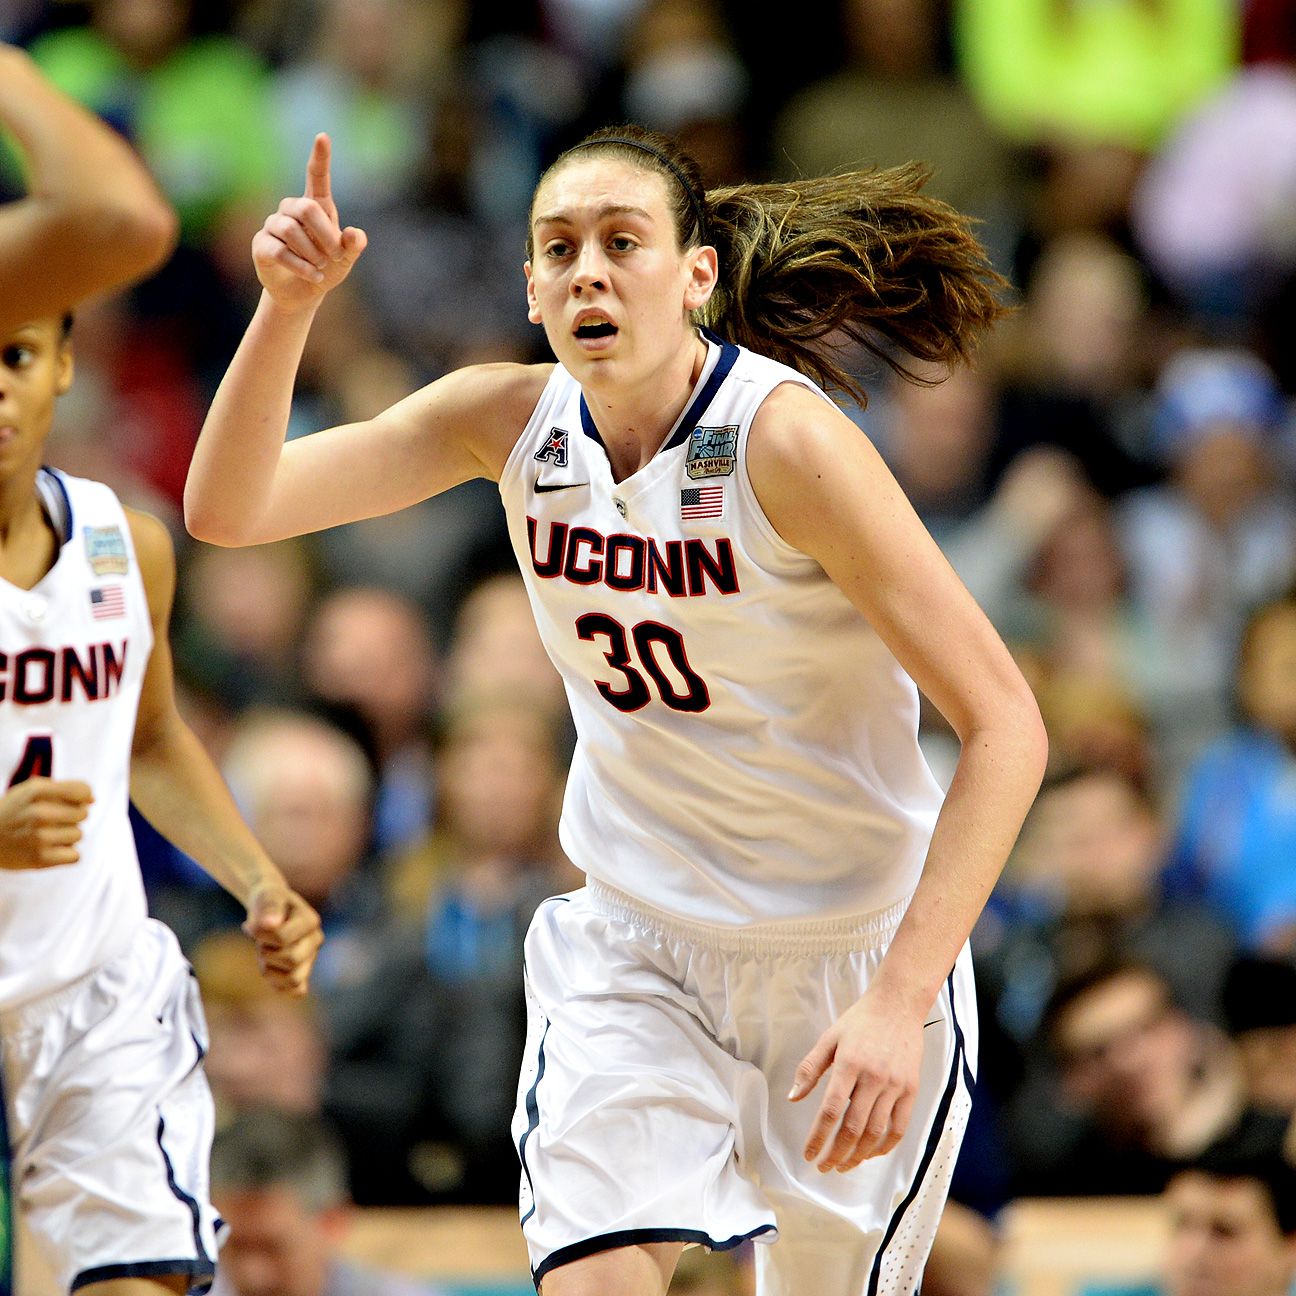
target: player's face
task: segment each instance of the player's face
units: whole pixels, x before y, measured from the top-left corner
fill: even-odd
[[[231,1230],[220,1257],[221,1270],[234,1296],[321,1296],[325,1288],[332,1249],[328,1213],[322,1216],[307,1211],[297,1194],[285,1187],[214,1193],[216,1205]]]
[[[1172,1222],[1166,1262],[1167,1286],[1171,1296],[1284,1296],[1293,1276],[1293,1243],[1279,1231],[1269,1199],[1260,1184],[1248,1179],[1226,1180],[1190,1171],[1173,1179],[1165,1195]]]
[[[526,267],[530,321],[542,324],[556,356],[582,384],[632,384],[649,379],[694,339],[687,314],[705,303],[715,283],[715,254],[712,248],[679,249],[673,217],[667,201],[667,180],[660,174],[614,158],[594,157],[564,164],[544,180],[534,200],[532,221],[533,257]]]
[[[0,337],[0,481],[8,481],[27,471],[34,473],[40,462],[43,444],[52,424],[56,399],[68,389],[72,378],[71,348],[63,335],[61,320],[53,318],[27,323]]]

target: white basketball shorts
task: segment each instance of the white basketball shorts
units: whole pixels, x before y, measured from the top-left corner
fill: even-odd
[[[918,1096],[908,1130],[896,1149],[845,1174],[820,1172],[802,1153],[826,1083],[795,1105],[787,1100],[796,1067],[824,1030],[865,990],[903,913],[904,904],[856,919],[733,929],[681,922],[593,882],[585,889],[547,901],[538,909],[525,942],[529,1033],[513,1130],[522,1165],[521,1214],[535,1281],[571,1260],[623,1245],[677,1240],[723,1250],[750,1238],[773,1245],[756,1248],[758,1291],[764,1296],[901,1296],[916,1291],[945,1199],[971,1103],[978,1030],[970,958],[966,947],[928,1017]]]
[[[208,1168],[213,1127],[212,1099],[200,1064],[208,1041],[197,984],[170,930],[151,919],[143,924],[131,948],[74,984],[0,1016],[0,1050],[12,1153],[12,1188],[24,1224],[66,1291],[116,1277],[188,1274],[195,1292],[210,1286],[221,1226],[208,1200]]]

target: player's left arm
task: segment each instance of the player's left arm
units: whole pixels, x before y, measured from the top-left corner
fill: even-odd
[[[897,1145],[909,1121],[921,1062],[923,1025],[1003,867],[1043,775],[1048,745],[1035,698],[1004,644],[941,553],[874,447],[846,417],[807,389],[787,383],[767,397],[753,425],[747,457],[752,484],[769,521],[787,542],[817,560],[958,734],[962,751],[912,900],[868,992],[825,1032],[798,1068],[792,1098],[804,1098],[829,1071],[821,1107],[806,1144],[806,1156],[826,1169],[846,1170]]]
[[[143,684],[132,751],[131,796],[138,809],[162,835],[188,854],[246,906],[248,917],[244,929],[255,942],[263,974],[276,987],[298,996],[306,994],[314,958],[323,939],[316,911],[291,889],[244,822],[218,770],[177,709],[168,632],[175,587],[175,562],[171,538],[162,523],[147,514],[126,510],[147,596],[155,641]]]

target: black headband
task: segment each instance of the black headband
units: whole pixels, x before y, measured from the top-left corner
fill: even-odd
[[[680,167],[667,155],[657,148],[645,142],[627,137],[616,136],[589,140],[575,146],[570,151],[603,145],[616,145],[634,148],[649,154],[662,163],[674,176],[685,193],[696,221],[700,241],[706,242],[707,225],[702,205],[693,187]]]

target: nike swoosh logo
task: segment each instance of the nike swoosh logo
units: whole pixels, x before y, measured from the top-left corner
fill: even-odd
[[[555,484],[542,484],[537,481],[533,487],[535,493],[543,493],[566,490],[588,485],[588,482],[561,483]]]

